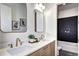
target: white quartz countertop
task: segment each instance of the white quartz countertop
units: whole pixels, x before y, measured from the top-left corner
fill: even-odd
[[[41,40],[39,41],[41,42],[34,43],[30,44],[32,43],[25,43],[27,44],[23,46],[18,48],[10,48],[9,50],[7,49],[0,49],[0,55],[13,56],[26,56],[36,51],[41,48],[54,41],[55,39],[56,41],[56,38],[51,37]],[[3,53],[4,51],[4,55]]]

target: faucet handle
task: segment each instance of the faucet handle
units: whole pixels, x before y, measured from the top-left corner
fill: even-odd
[[[21,41],[20,44],[21,45],[25,42],[23,41]]]
[[[13,48],[13,44],[9,44],[7,45],[11,47],[9,48]]]

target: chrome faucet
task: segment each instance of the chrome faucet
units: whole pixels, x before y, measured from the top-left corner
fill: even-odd
[[[22,41],[18,38],[16,40],[16,47],[20,46],[19,45],[19,44],[22,45]]]

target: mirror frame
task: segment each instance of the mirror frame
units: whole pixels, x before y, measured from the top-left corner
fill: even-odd
[[[44,12],[39,12],[38,10],[34,10],[35,20],[35,32],[42,33],[45,31],[45,21]],[[43,19],[40,21],[42,22],[41,25],[43,26],[42,30],[39,31],[38,29],[40,28],[38,28],[39,24],[38,22],[39,20],[37,17],[37,12],[40,13],[44,14],[43,15]]]

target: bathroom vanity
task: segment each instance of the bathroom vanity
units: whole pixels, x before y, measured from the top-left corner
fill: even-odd
[[[52,42],[45,46],[36,51],[29,55],[32,56],[55,56],[55,42],[56,41]]]
[[[30,44],[32,43],[25,43],[27,44],[16,48],[10,48],[8,49],[9,48],[1,49],[0,51],[3,51],[1,52],[0,53],[0,57],[1,55],[4,56],[55,56],[55,38],[49,38],[48,40],[48,38],[44,40],[39,41],[41,42]],[[3,52],[5,53],[2,53]]]

